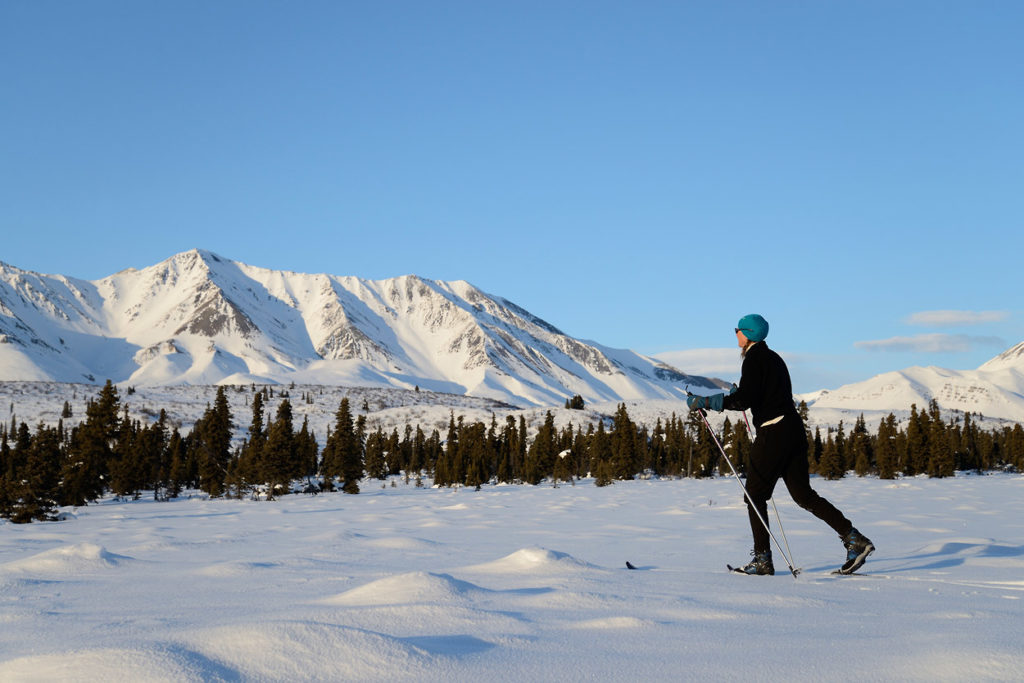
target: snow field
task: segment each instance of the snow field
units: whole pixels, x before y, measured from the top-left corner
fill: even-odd
[[[777,551],[775,578],[728,575],[723,564],[745,561],[750,536],[735,480],[622,481],[612,486],[491,486],[478,491],[365,485],[360,495],[290,496],[275,502],[193,499],[102,503],[70,511],[74,518],[60,523],[0,526],[0,680],[114,680],[200,681],[221,680],[761,680],[873,680],[1020,680],[1024,674],[1018,631],[1024,615],[1024,478],[1016,474],[930,479],[813,481],[880,547],[860,576],[831,576],[843,557],[843,548],[830,529],[794,505],[780,489],[777,501],[801,577],[790,577]]]

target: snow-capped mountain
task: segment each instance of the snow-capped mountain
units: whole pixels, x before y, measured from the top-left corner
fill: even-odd
[[[909,411],[910,406],[915,404],[919,410],[925,409],[933,398],[944,411],[969,412],[992,418],[1017,422],[1024,421],[1024,341],[973,370],[958,371],[935,367],[914,367],[882,374],[862,382],[845,385],[834,390],[815,392],[798,397],[808,402],[812,415],[824,423],[834,424],[844,418],[848,424],[863,412],[868,420],[877,419],[890,412],[900,415]]]
[[[129,269],[96,281],[33,273],[0,262],[0,380],[102,381],[107,380],[138,385],[293,382],[313,384],[414,387],[497,399],[520,405],[551,405],[579,393],[588,402],[650,398],[680,398],[688,386],[711,389],[721,382],[685,374],[668,365],[636,353],[576,340],[503,298],[486,294],[465,281],[445,282],[428,280],[412,275],[377,281],[323,274],[303,274],[254,267],[194,249],[142,270]]]

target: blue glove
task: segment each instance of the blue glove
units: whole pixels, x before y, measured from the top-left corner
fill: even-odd
[[[708,396],[689,396],[686,401],[689,409],[710,409],[719,412],[723,411],[723,403],[725,394],[720,393]]]

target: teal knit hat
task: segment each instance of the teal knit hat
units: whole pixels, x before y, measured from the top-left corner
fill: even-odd
[[[768,322],[759,314],[749,314],[742,317],[737,324],[737,331],[742,331],[747,339],[753,342],[760,342],[764,340],[768,334],[769,328]]]

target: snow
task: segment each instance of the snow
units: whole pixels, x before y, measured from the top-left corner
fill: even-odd
[[[70,521],[0,526],[0,681],[412,680],[416,681],[629,680],[1024,680],[1024,655],[1018,639],[1024,610],[1024,475],[960,475],[952,479],[813,479],[815,488],[841,508],[878,547],[859,576],[831,576],[845,553],[830,529],[794,505],[780,488],[777,502],[792,553],[803,572],[794,580],[776,554],[776,577],[729,575],[723,565],[746,561],[750,542],[745,510],[735,480],[637,480],[599,488],[587,479],[574,486],[486,486],[482,490],[425,488],[366,480],[360,495],[287,496],[273,502],[210,500],[198,494],[169,502],[104,500],[97,504],[65,511]]]

